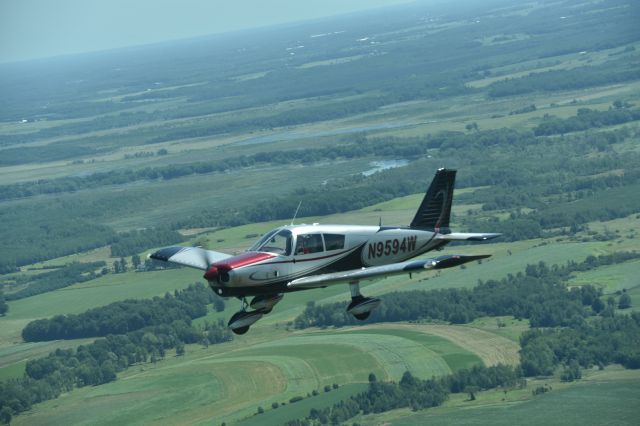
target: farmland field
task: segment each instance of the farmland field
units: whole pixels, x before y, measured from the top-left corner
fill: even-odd
[[[504,338],[469,327],[457,327],[449,332],[445,326],[438,328],[409,324],[403,325],[344,329],[337,332],[311,331],[291,333],[264,328],[253,335],[239,337],[233,342],[204,348],[198,345],[189,345],[185,357],[170,357],[155,364],[132,368],[113,384],[77,390],[56,400],[39,405],[33,412],[16,419],[16,424],[87,423],[109,424],[115,421],[142,424],[152,421],[197,423],[239,420],[254,413],[257,406],[270,407],[273,402],[285,403],[295,396],[305,396],[314,390],[323,394],[323,386],[336,383],[352,390],[362,389],[349,384],[365,383],[371,371],[381,378],[397,380],[407,369],[422,377],[438,376],[463,368],[497,360],[484,355],[500,348],[509,361],[516,359],[518,346]],[[81,406],[102,415],[82,420]],[[480,355],[466,349],[470,344]],[[132,399],[140,402],[131,404]],[[278,409],[288,410],[289,406]],[[448,333],[456,337],[450,339]]]
[[[575,425],[583,425],[587,417],[590,424],[634,425],[639,413],[636,402],[640,395],[640,387],[636,373],[628,373],[623,377],[614,373],[609,376],[605,373],[578,384],[567,387],[558,384],[558,388],[544,395],[532,398],[528,396],[509,393],[505,402],[500,401],[504,396],[501,391],[487,392],[479,396],[477,404],[471,403],[462,397],[448,402],[447,406],[419,414],[411,414],[407,411],[400,411],[369,422],[366,418],[357,420],[366,425],[382,420],[391,425],[405,425],[424,424],[445,425],[453,423],[463,425],[482,425],[486,424],[505,425],[517,424],[526,425],[537,425],[541,423]]]

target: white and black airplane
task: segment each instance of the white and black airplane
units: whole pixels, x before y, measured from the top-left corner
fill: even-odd
[[[361,296],[359,283],[401,274],[409,274],[457,266],[471,261],[486,258],[490,255],[449,255],[426,259],[408,260],[435,249],[440,249],[451,241],[484,241],[501,235],[493,233],[452,233],[449,225],[456,170],[439,168],[414,218],[408,227],[337,225],[292,225],[279,227],[267,233],[245,252],[234,256],[197,247],[174,246],[161,249],[148,256],[153,259],[201,269],[212,290],[222,297],[237,297],[242,300],[242,309],[231,317],[228,325],[235,334],[245,334],[251,325],[270,312],[287,292],[325,287],[336,284],[349,284],[352,300],[346,310],[356,318],[364,321],[380,303],[380,299]],[[245,302],[248,296],[254,296],[250,303]]]

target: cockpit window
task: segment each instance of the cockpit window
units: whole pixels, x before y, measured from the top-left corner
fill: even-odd
[[[305,235],[298,235],[295,253],[297,255],[315,253],[324,251],[323,242],[321,234],[309,234]]]
[[[264,236],[253,246],[248,250],[253,251],[267,252],[281,255],[290,255],[292,248],[292,235],[291,231],[284,229],[280,230],[275,230],[270,232]]]
[[[345,236],[338,234],[323,234],[326,248],[326,251],[343,249],[345,242]]]

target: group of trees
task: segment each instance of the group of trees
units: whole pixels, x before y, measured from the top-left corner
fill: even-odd
[[[20,299],[55,290],[91,280],[97,278],[96,270],[98,270],[107,264],[103,261],[83,263],[74,262],[56,270],[39,274],[35,276],[25,275],[18,276],[11,279],[12,285],[16,285],[22,287],[18,290],[5,295],[6,300],[11,301]]]
[[[9,307],[5,300],[6,300],[3,292],[0,289],[0,316],[4,316],[9,309]]]
[[[477,366],[469,370],[461,370],[438,379],[434,378],[425,380],[414,377],[410,372],[406,371],[399,382],[379,382],[373,373],[369,375],[369,386],[368,390],[336,403],[332,406],[321,409],[311,409],[307,417],[292,420],[286,423],[287,426],[309,426],[317,424],[340,424],[359,414],[379,413],[399,408],[407,407],[416,410],[438,406],[447,400],[450,393],[469,393],[472,399],[475,392],[481,390],[494,389],[500,387],[510,388],[522,383],[522,373],[519,368],[499,364],[491,367]]]
[[[562,134],[594,128],[616,125],[634,121],[640,120],[640,109],[613,108],[605,111],[592,110],[587,108],[579,108],[576,116],[564,119],[550,116],[546,116],[542,123],[532,129],[537,136],[546,135]]]
[[[181,321],[189,325],[192,319],[206,315],[208,304],[214,303],[219,304],[222,300],[201,283],[196,283],[181,291],[175,291],[172,296],[169,292],[163,297],[155,297],[151,299],[131,299],[112,303],[108,305],[92,309],[80,314],[58,315],[51,318],[32,321],[22,330],[22,336],[24,340],[30,342],[105,336],[111,334],[122,334],[146,327],[164,324],[170,324],[175,321]]]
[[[530,74],[526,77],[514,78],[496,82],[491,84],[488,89],[488,95],[493,98],[531,93],[537,91],[547,91],[570,90],[629,81],[640,79],[640,71],[631,64],[625,61],[611,61],[599,66],[588,66],[567,70],[555,70]]]
[[[640,314],[635,312],[628,315],[613,315],[594,318],[589,321],[580,320],[578,317],[564,328],[537,329],[526,331],[521,337],[521,365],[525,376],[551,375],[559,365],[565,365],[567,370],[565,380],[571,380],[579,377],[579,367],[589,368],[595,365],[602,366],[617,362],[627,368],[640,369]]]
[[[385,322],[427,320],[441,320],[457,324],[468,323],[481,316],[498,316],[509,315],[519,318],[528,318],[532,327],[547,327],[568,326],[578,319],[603,311],[605,307],[600,298],[601,293],[592,286],[587,285],[567,291],[565,282],[571,272],[587,270],[601,265],[617,263],[640,258],[640,253],[630,252],[596,257],[592,256],[580,263],[570,262],[563,266],[554,265],[549,268],[543,261],[536,265],[528,265],[524,273],[512,274],[501,280],[480,281],[474,289],[458,289],[454,288],[425,291],[420,290],[390,293],[381,296],[382,302],[379,308],[372,312],[368,322]],[[317,305],[313,302],[309,302],[304,311],[294,320],[293,325],[297,328],[354,325],[360,323],[344,311],[344,303]]]
[[[111,244],[111,253],[112,257],[135,255],[151,247],[157,247],[174,244],[184,241],[184,237],[176,231],[163,227],[149,228],[141,230],[135,230],[119,233]]]

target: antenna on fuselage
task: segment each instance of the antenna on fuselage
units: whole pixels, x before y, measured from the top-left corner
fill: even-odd
[[[297,207],[293,217],[290,225],[293,225],[294,223],[294,221],[297,216],[299,209],[301,205],[302,201],[300,201]]]
[[[382,218],[380,215],[379,220],[379,227],[382,227]]]

